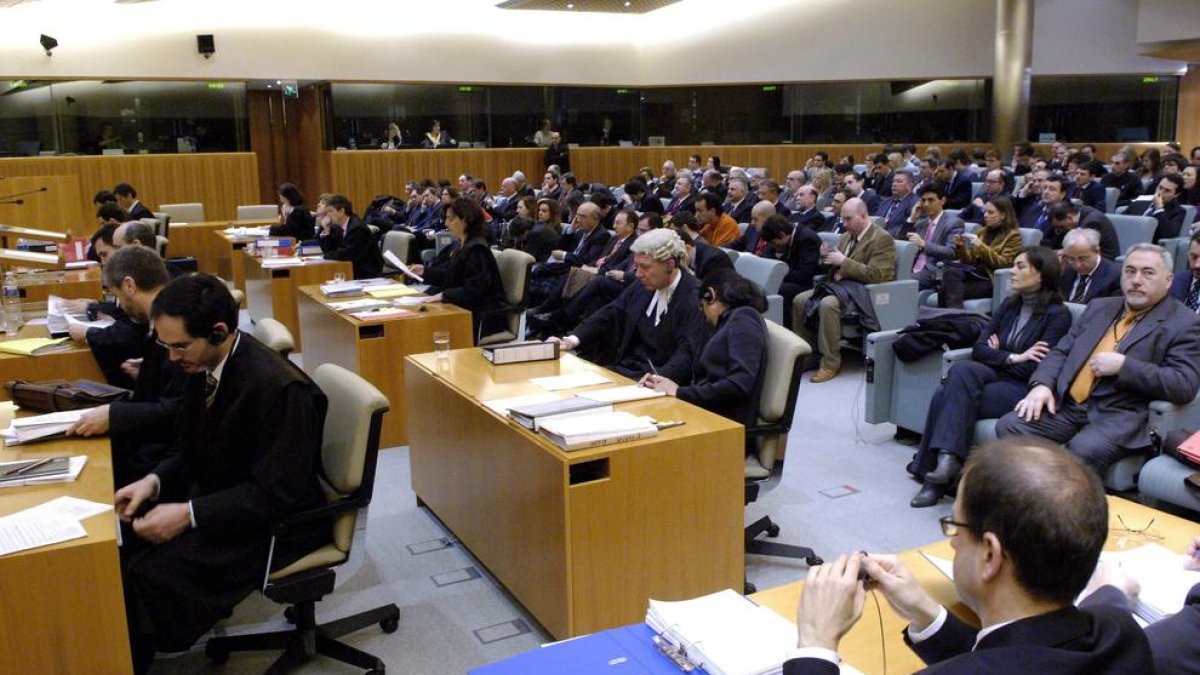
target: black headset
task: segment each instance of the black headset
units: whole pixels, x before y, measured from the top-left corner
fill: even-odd
[[[219,345],[226,340],[229,334],[225,328],[221,327],[214,327],[211,331],[207,338],[208,342],[213,345]]]

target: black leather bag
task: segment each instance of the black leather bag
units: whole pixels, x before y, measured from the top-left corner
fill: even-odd
[[[129,390],[104,383],[88,380],[56,380],[37,382],[32,382],[21,380],[12,380],[5,383],[5,387],[12,401],[22,409],[43,413],[89,408],[127,399],[133,394]]]

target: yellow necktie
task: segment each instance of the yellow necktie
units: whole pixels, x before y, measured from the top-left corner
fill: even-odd
[[[1142,313],[1137,313],[1126,311],[1110,330],[1106,331],[1089,356],[1087,361],[1099,354],[1114,351],[1120,342],[1130,330]],[[1089,364],[1085,362],[1073,381],[1069,391],[1071,398],[1079,404],[1085,403],[1095,383],[1096,378]]]

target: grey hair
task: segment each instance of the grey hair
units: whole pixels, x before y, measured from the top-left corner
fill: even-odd
[[[657,261],[662,262],[672,259],[682,267],[686,261],[687,255],[683,241],[674,230],[666,228],[652,230],[638,237],[630,247],[632,253],[646,255]]]
[[[1063,248],[1079,243],[1082,239],[1092,250],[1098,250],[1100,246],[1100,233],[1096,230],[1089,228],[1081,228],[1077,227],[1068,231],[1063,240]]]
[[[1150,243],[1143,242],[1132,245],[1128,250],[1126,254],[1126,259],[1135,252],[1145,252],[1158,254],[1163,262],[1164,268],[1169,272],[1173,271],[1174,265],[1172,255],[1166,251],[1163,247]]]

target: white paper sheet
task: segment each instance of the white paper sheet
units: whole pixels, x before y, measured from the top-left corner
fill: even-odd
[[[592,372],[579,373],[547,377],[533,378],[529,382],[548,391],[553,391],[611,383],[610,379],[598,373]]]
[[[19,512],[0,519],[0,555],[5,555],[20,551],[48,545],[86,536],[86,532],[80,522],[70,517],[61,515]]]

